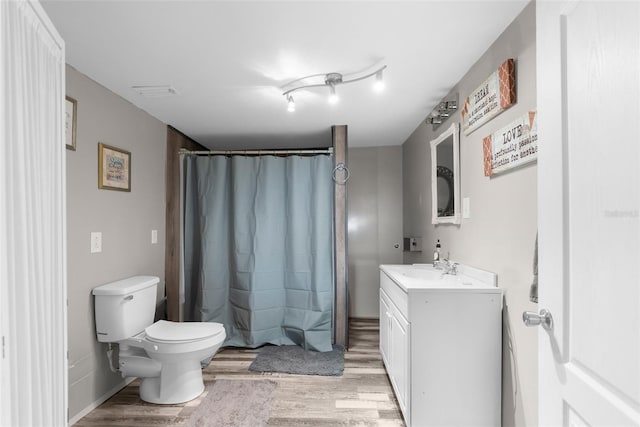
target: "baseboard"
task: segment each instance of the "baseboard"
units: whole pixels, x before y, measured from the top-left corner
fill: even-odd
[[[135,377],[131,377],[125,379],[124,385],[121,384],[116,386],[110,390],[98,399],[86,407],[72,418],[69,420],[68,425],[72,426],[85,416],[98,407],[107,400],[114,395],[127,386],[137,378]]]

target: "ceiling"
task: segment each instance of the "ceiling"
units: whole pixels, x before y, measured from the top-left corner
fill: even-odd
[[[163,122],[176,128],[209,148],[305,148],[330,146],[330,126],[348,124],[350,147],[401,145],[526,5],[527,0],[475,1],[193,1],[154,1],[42,0],[44,8],[65,41],[68,64]],[[341,100],[333,106],[328,103],[328,87],[295,91],[296,112],[288,112],[283,92],[290,81],[309,75],[339,72],[347,79],[359,77],[383,65],[387,66],[384,72],[385,90],[381,93],[372,92],[373,78],[336,87]],[[140,95],[131,87],[169,85],[176,89],[178,95],[152,98]]]

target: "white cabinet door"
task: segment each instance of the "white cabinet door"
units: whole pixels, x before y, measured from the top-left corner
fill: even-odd
[[[380,349],[390,380],[395,391],[398,402],[408,424],[409,422],[408,400],[409,394],[409,323],[394,304],[384,290],[380,288]]]
[[[391,325],[390,322],[390,312],[389,301],[382,289],[380,289],[380,324],[379,328],[380,334],[380,351],[385,364],[388,369],[390,364],[389,351],[389,333]]]
[[[390,350],[392,363],[391,368],[391,375],[395,382],[396,388],[396,395],[399,404],[405,415],[405,419],[408,425],[410,424],[408,406],[409,370],[409,323],[398,313],[392,313],[391,320],[390,343]]]
[[[540,150],[538,159],[539,267],[539,308],[548,309],[553,317],[553,326],[539,331],[539,426],[640,426],[640,271],[638,267],[640,256],[640,147],[640,2],[579,1],[561,2],[541,1],[537,3],[537,76]]]

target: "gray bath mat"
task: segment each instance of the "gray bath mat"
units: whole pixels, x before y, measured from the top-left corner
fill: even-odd
[[[190,417],[185,427],[251,427],[266,426],[269,418],[277,384],[268,380],[228,380],[220,379],[206,389],[207,394]]]
[[[307,351],[298,346],[266,346],[261,348],[256,358],[249,368],[250,371],[267,372],[275,372],[306,375],[339,376],[343,375],[344,365],[344,348],[340,346],[334,345],[332,351],[326,352],[319,352]]]

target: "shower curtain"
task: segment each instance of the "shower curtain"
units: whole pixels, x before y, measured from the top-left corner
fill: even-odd
[[[332,350],[334,289],[333,258],[333,201],[332,160],[330,156],[213,156],[186,155],[184,159],[184,228],[183,244],[184,320],[220,322],[225,325],[227,337],[224,345],[254,348],[267,343],[279,345],[296,344],[310,350],[327,351]]]

